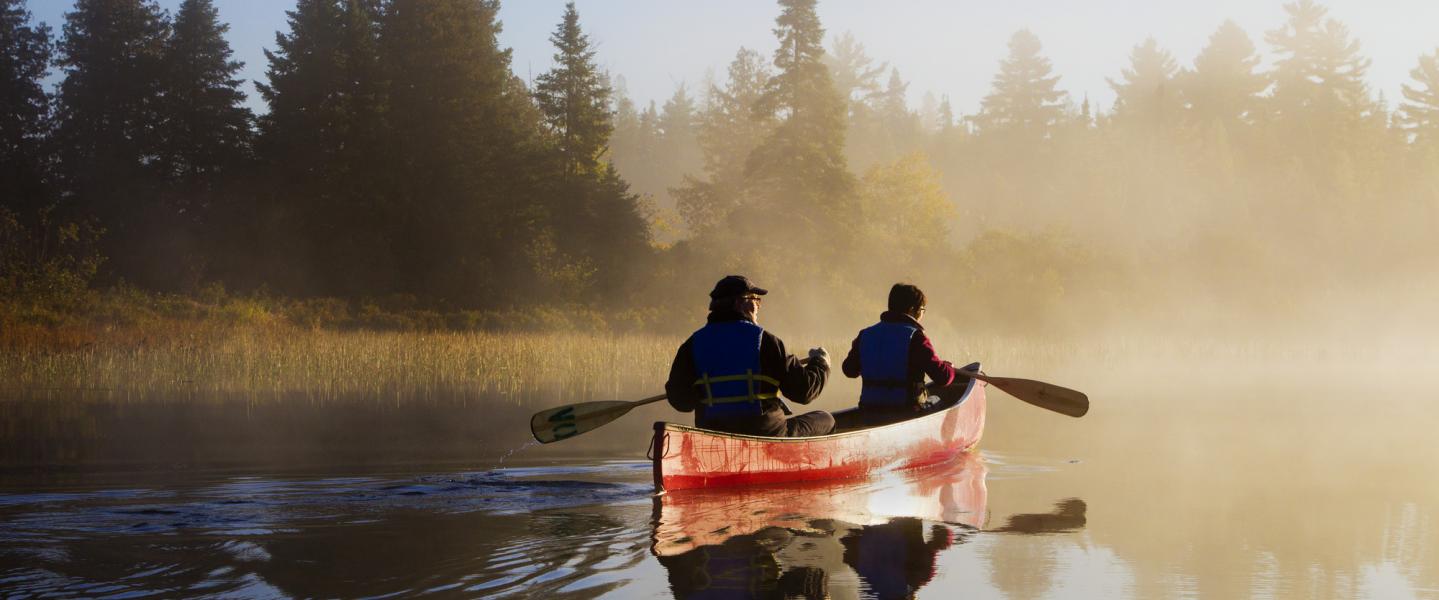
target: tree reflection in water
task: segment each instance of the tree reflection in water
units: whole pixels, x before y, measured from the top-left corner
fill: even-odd
[[[1035,534],[1074,531],[1085,526],[1085,502],[1076,498],[1059,501],[1051,513],[1011,515],[1003,526],[985,531],[986,509],[985,467],[981,459],[971,453],[948,465],[866,481],[671,492],[656,498],[652,551],[667,571],[671,589],[677,598],[816,598],[857,595],[862,589],[865,595],[880,598],[908,598],[933,579],[939,554],[984,532]]]

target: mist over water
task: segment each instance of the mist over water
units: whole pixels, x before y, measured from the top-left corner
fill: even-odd
[[[988,427],[981,445],[983,518],[937,521],[927,502],[975,502],[926,486],[964,473],[847,483],[804,493],[834,500],[767,510],[762,490],[717,497],[720,516],[760,510],[759,529],[722,533],[702,544],[713,566],[722,556],[773,565],[753,575],[776,585],[822,584],[835,597],[876,597],[881,572],[905,573],[919,597],[1307,597],[1423,597],[1439,585],[1434,560],[1439,487],[1429,476],[1439,465],[1428,441],[1436,422],[1433,380],[1403,377],[1395,357],[1319,362],[1306,353],[1296,362],[1232,352],[1237,357],[1055,359],[985,363],[990,374],[1035,378],[1083,390],[1091,397],[1092,411],[1081,420],[1055,415],[990,390]],[[537,399],[525,403],[369,405],[363,403],[212,405],[163,412],[156,404],[50,403],[51,422],[36,405],[3,404],[7,435],[7,459],[23,444],[42,444],[43,431],[90,432],[31,454],[51,466],[41,469],[8,463],[0,488],[0,518],[7,533],[0,575],[8,588],[88,595],[101,590],[215,590],[242,595],[342,595],[446,589],[504,597],[552,593],[652,597],[681,596],[722,580],[696,563],[655,555],[655,540],[696,522],[656,509],[645,448],[653,419],[689,421],[663,405],[643,407],[606,427],[558,444],[528,446],[527,415],[557,402]],[[858,386],[838,379],[816,405],[836,410],[852,403]],[[871,543],[913,545],[913,552],[874,564],[861,548]],[[316,568],[335,575],[322,580],[306,575]]]
[[[220,137],[179,131],[161,103],[180,82],[141,86],[121,102],[107,83],[109,52],[76,53],[86,35],[106,33],[118,3],[82,3],[56,57],[31,47],[30,116],[16,145],[27,179],[0,212],[0,595],[313,597],[442,594],[487,597],[690,597],[712,592],[754,597],[1410,598],[1439,596],[1439,404],[1439,262],[1439,54],[1419,55],[1404,98],[1374,95],[1360,41],[1315,2],[1297,0],[1262,31],[1222,23],[1197,54],[1174,56],[1160,39],[1138,40],[1110,81],[1116,100],[1101,107],[1066,83],[1036,31],[1014,30],[976,112],[957,115],[949,102],[909,107],[903,66],[866,52],[863,39],[824,30],[810,2],[776,6],[774,55],[740,48],[712,79],[646,108],[594,64],[573,9],[557,29],[576,67],[522,80],[496,40],[498,3],[394,1],[311,11],[285,25],[266,127],[255,129],[234,100],[214,110],[242,119],[225,160],[172,143]],[[941,357],[1000,376],[1041,380],[1086,392],[1093,406],[1083,419],[1062,417],[990,390],[988,425],[977,453],[931,469],[854,481],[656,496],[646,452],[655,420],[692,421],[658,402],[576,438],[537,445],[527,428],[535,411],[578,402],[639,399],[661,392],[676,347],[705,320],[710,286],[736,272],[769,289],[757,319],[795,354],[823,345],[838,365],[859,330],[877,320],[893,282],[917,283],[929,296],[924,324]],[[313,72],[355,64],[304,63],[306,41],[337,26],[366,74],[332,82],[353,107],[311,107]],[[133,3],[155,61],[169,60],[170,16]],[[861,387],[835,371],[814,409],[853,407]],[[52,62],[68,67],[54,97],[36,83]],[[191,10],[213,43],[225,45],[217,14]],[[577,134],[561,99],[593,108]],[[122,80],[177,75],[132,63]],[[109,127],[130,120],[153,141]]]

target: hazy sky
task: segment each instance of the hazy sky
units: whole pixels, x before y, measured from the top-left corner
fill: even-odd
[[[917,107],[926,92],[949,96],[958,114],[974,113],[988,90],[1011,33],[1027,27],[1038,35],[1061,80],[1059,86],[1078,101],[1087,94],[1096,108],[1107,110],[1114,97],[1104,78],[1118,78],[1132,47],[1151,34],[1186,67],[1225,18],[1233,18],[1264,52],[1263,34],[1284,22],[1283,2],[1271,0],[1012,0],[1005,2],[966,0],[891,0],[883,4],[866,0],[820,0],[820,16],[830,36],[851,31],[874,59],[896,66],[909,85],[911,104]],[[662,103],[682,81],[697,89],[710,71],[723,80],[726,67],[740,45],[770,54],[775,44],[771,29],[779,8],[773,1],[739,0],[708,2],[697,0],[577,0],[582,26],[596,45],[600,65],[624,77],[630,95],[641,103],[651,99]],[[1432,0],[1331,0],[1320,2],[1362,42],[1362,52],[1373,60],[1368,77],[1372,87],[1384,92],[1391,108],[1401,99],[1400,90],[1421,55],[1439,49],[1439,2]],[[509,0],[503,4],[501,44],[514,49],[513,68],[526,79],[548,70],[554,50],[547,39],[562,15],[565,0]],[[261,50],[274,46],[275,31],[287,29],[284,12],[294,6],[294,0],[216,0],[223,19],[231,24],[230,40],[238,59],[247,62],[243,77],[263,80],[266,62]],[[71,0],[30,0],[30,11],[59,30]],[[252,106],[264,111],[263,104],[247,84]],[[160,0],[160,5],[173,11],[181,0]]]

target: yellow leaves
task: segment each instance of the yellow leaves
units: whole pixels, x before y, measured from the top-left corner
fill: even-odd
[[[912,153],[892,162],[875,166],[866,173],[860,184],[861,228],[862,238],[881,247],[902,248],[915,252],[924,252],[943,247],[949,234],[949,224],[956,214],[955,208],[943,192],[939,174],[930,164],[927,156],[922,153]]]

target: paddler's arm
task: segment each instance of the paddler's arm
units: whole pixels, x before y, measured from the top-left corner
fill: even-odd
[[[694,383],[698,377],[693,359],[692,344],[690,340],[686,340],[679,349],[673,362],[668,380],[665,385],[668,402],[677,410],[684,412],[692,412],[699,403],[699,398],[695,395]]]
[[[771,333],[765,332],[761,341],[761,368],[764,373],[780,380],[780,391],[785,398],[801,404],[807,404],[819,396],[823,389],[829,373],[829,365],[819,361],[812,361],[807,365],[802,364],[799,358],[788,353],[782,341]]]
[[[943,386],[949,385],[955,381],[956,371],[951,362],[940,359],[925,332],[921,330],[916,332],[911,339],[909,368],[912,375],[915,370],[920,370],[938,385]]]
[[[846,377],[853,378],[859,377],[861,373],[860,338],[857,336],[853,342],[850,351],[842,363],[841,367],[842,372]]]

